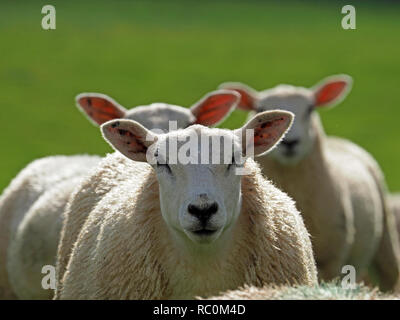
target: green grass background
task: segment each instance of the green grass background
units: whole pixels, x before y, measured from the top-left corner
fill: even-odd
[[[101,137],[98,129],[91,125],[75,107],[74,96],[80,92],[91,91],[106,93],[127,107],[159,101],[188,106],[224,81],[242,81],[258,89],[263,89],[282,83],[311,86],[327,75],[345,73],[354,77],[354,87],[347,99],[334,109],[321,112],[326,131],[355,141],[373,154],[384,169],[391,190],[400,190],[400,85],[400,4],[394,1],[210,1],[10,1],[1,0],[0,5],[0,117],[2,126],[0,132],[0,191],[6,186],[19,170],[35,158],[57,154],[96,153],[103,154],[111,150]],[[54,4],[57,11],[57,28],[54,32],[41,30],[41,7],[46,4]],[[341,6],[352,3],[357,9],[357,30],[342,30],[341,25]],[[232,128],[239,126],[245,119],[245,113],[237,111],[222,126]]]

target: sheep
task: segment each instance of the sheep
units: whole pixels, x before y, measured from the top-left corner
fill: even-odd
[[[122,106],[112,98],[104,94],[96,93],[82,93],[76,96],[76,104],[79,110],[83,112],[88,118],[90,122],[97,126],[114,119],[128,119],[136,121],[140,123],[147,128],[161,130],[165,132],[170,130],[169,124],[167,120],[175,120],[175,125],[174,129],[185,128],[193,124],[201,124],[207,126],[214,126],[220,123],[227,118],[232,110],[233,103],[238,97],[236,92],[227,90],[217,90],[206,95],[195,104],[189,108],[163,103],[155,103],[145,106],[138,106],[132,109],[128,110]]]
[[[330,76],[310,89],[288,85],[280,85],[274,88],[259,92],[241,83],[224,83],[219,88],[237,90],[242,96],[238,108],[255,113],[277,108],[293,112],[297,116],[294,124],[280,145],[269,154],[258,158],[262,171],[284,191],[288,193],[296,202],[311,236],[320,278],[324,280],[330,280],[340,275],[342,266],[350,264],[356,268],[358,279],[362,279],[368,268],[375,269],[380,281],[380,289],[385,290],[395,289],[399,282],[400,252],[397,233],[393,223],[393,214],[387,206],[386,196],[387,192],[382,172],[373,157],[360,147],[347,140],[334,137],[326,137],[316,109],[333,105],[341,101],[351,89],[352,78],[346,75]]]
[[[43,275],[40,269],[45,265],[54,265],[60,236],[61,226],[63,222],[62,215],[70,195],[81,179],[101,159],[97,157],[87,157],[72,156],[68,157],[50,157],[34,162],[21,172],[0,199],[0,224],[5,231],[1,242],[0,257],[0,297],[9,298],[16,297],[26,299],[47,299],[52,297],[54,291],[42,289],[40,279]],[[124,109],[111,98],[100,94],[79,94],[76,99],[78,108],[83,109],[93,123],[101,124],[101,120],[112,120],[119,110],[119,116],[138,120],[153,130],[169,130],[169,120],[176,121],[174,128],[186,127],[192,123],[201,123],[205,125],[215,125],[222,121],[234,108],[240,96],[235,91],[217,90],[206,95],[189,109],[167,104],[159,103],[138,107],[123,114]],[[10,224],[14,225],[11,229]]]
[[[114,120],[101,125],[103,137],[118,151],[106,157],[75,191],[66,211],[68,219],[74,220],[78,235],[67,258],[59,251],[57,266],[57,284],[55,299],[190,299],[196,296],[208,296],[244,285],[283,284],[314,285],[317,281],[316,269],[309,237],[300,215],[291,199],[262,177],[259,167],[250,157],[251,142],[254,143],[254,154],[260,154],[273,148],[291,124],[293,114],[286,112],[266,112],[258,115],[241,128],[234,131],[223,129],[212,129],[197,125],[162,135],[153,133],[133,120]],[[176,143],[178,154],[187,146],[188,137],[191,142],[189,162],[185,162],[180,155],[174,162],[175,151],[166,152],[166,147]],[[211,149],[203,141],[222,141],[219,150]],[[220,159],[228,155],[229,161],[206,163],[210,157]],[[251,130],[250,139],[243,140],[243,135]],[[246,169],[246,175],[237,175],[238,169]],[[233,157],[227,150],[233,146],[235,151]],[[195,157],[203,159],[200,165],[195,161]],[[59,269],[60,260],[65,267]],[[239,151],[245,157],[238,157]],[[197,142],[202,140],[200,149]]]
[[[4,191],[0,199],[0,298],[7,299],[15,298],[18,291],[11,287],[11,279],[19,286],[18,275],[23,279],[37,279],[41,274],[41,267],[45,265],[48,260],[48,254],[54,253],[52,259],[54,265],[56,250],[53,235],[58,233],[61,225],[50,221],[47,217],[64,206],[66,201],[62,197],[65,192],[65,185],[87,173],[100,160],[98,156],[54,156],[36,160],[23,169]],[[44,219],[45,223],[35,226],[36,221],[29,221],[30,213],[34,211],[38,204],[44,205],[44,212],[49,212]],[[31,246],[46,252],[24,252],[16,250],[10,250],[10,246],[24,246],[24,242],[27,247]],[[40,257],[41,253],[45,257],[42,264],[36,260],[35,254]],[[40,290],[40,280],[36,285],[35,290]],[[20,232],[26,230],[28,239]],[[42,290],[42,295],[48,295],[48,291]],[[30,254],[32,259],[23,260]],[[19,261],[21,265],[9,263]],[[43,198],[47,198],[46,202],[42,202]],[[48,197],[49,191],[53,197]],[[29,244],[32,240],[36,244]],[[29,287],[30,281],[25,285]],[[29,228],[24,228],[27,224]]]
[[[400,234],[400,194],[391,194],[390,193],[388,202],[391,209],[395,216],[396,223],[398,234]]]
[[[7,266],[9,279],[11,286],[19,299],[51,299],[54,294],[54,290],[42,288],[41,283],[44,276],[42,272],[42,268],[47,265],[55,266],[55,260],[62,223],[62,213],[65,209],[66,204],[73,190],[78,184],[83,176],[78,173],[69,179],[54,185],[40,196],[34,204],[28,210],[18,227],[12,240],[9,245],[8,252]],[[89,169],[95,164],[90,162],[86,168]]]
[[[259,288],[252,286],[245,286],[236,290],[224,292],[217,296],[207,298],[207,300],[400,300],[400,295],[394,295],[384,294],[375,288],[372,289],[364,285],[358,284],[353,288],[346,288],[338,283],[333,282],[331,283],[321,283],[320,285],[309,287],[311,286],[266,286]]]

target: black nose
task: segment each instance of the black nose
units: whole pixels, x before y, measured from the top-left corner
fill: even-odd
[[[203,205],[197,205],[189,204],[188,207],[188,212],[200,220],[203,224],[208,221],[210,217],[218,211],[218,205],[215,201],[214,203]]]
[[[298,139],[294,139],[292,140],[282,140],[282,144],[289,149],[291,149],[295,147],[299,142],[299,140]]]

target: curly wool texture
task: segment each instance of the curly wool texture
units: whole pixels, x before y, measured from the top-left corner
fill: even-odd
[[[155,174],[149,165],[128,160],[118,153],[114,153],[103,160],[93,174],[84,181],[74,195],[67,210],[63,233],[66,238],[59,248],[58,283],[56,298],[63,299],[156,299],[193,298],[197,296],[207,296],[248,284],[258,286],[266,284],[296,284],[313,285],[317,282],[316,270],[309,238],[300,216],[291,199],[262,177],[256,164],[250,158],[245,165],[253,172],[242,178],[242,207],[240,215],[232,230],[232,235],[228,245],[223,250],[204,254],[192,252],[177,246],[161,216],[158,185]],[[62,246],[73,243],[71,250]]]
[[[298,208],[302,214],[306,226],[311,236],[320,278],[324,280],[330,280],[340,275],[342,267],[347,264],[353,265],[357,271],[357,276],[360,280],[371,265],[377,270],[381,283],[381,289],[386,290],[394,289],[399,283],[400,250],[397,232],[394,228],[392,211],[387,207],[386,194],[386,188],[383,175],[376,161],[363,149],[347,140],[326,136],[320,123],[319,117],[315,113],[312,123],[318,133],[316,141],[311,154],[294,166],[287,166],[281,165],[268,156],[257,158],[264,172],[280,188],[291,196],[296,202]]]
[[[395,217],[398,234],[400,235],[400,194],[390,194],[388,199],[389,205]]]
[[[383,294],[376,289],[372,289],[363,285],[356,285],[356,287],[352,289],[344,288],[338,283],[323,283],[316,286],[296,286],[292,287],[286,286],[267,286],[260,288],[252,286],[246,286],[237,290],[229,291],[221,294],[221,295],[209,298],[209,300],[399,300],[400,296]]]
[[[77,185],[80,179],[99,161],[100,157],[80,155],[82,156],[54,156],[35,160],[22,170],[4,191],[0,199],[0,298],[9,299],[17,297],[22,298],[51,298],[53,290],[42,290],[41,285],[41,267],[46,264],[54,265],[61,224],[60,217],[72,188]]]

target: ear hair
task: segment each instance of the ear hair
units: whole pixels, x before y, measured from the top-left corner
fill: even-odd
[[[257,111],[257,108],[256,103],[258,99],[258,92],[254,89],[242,83],[238,82],[225,82],[227,83],[223,83],[218,87],[222,89],[234,90],[240,94],[241,98],[237,108],[240,109],[248,111]]]
[[[124,117],[126,113],[126,109],[113,99],[105,94],[95,93],[82,93],[77,95],[75,99],[77,108],[83,112],[90,122],[97,126],[102,124],[110,120]]]
[[[341,102],[347,95],[351,91],[353,81],[351,77],[347,75],[343,74],[328,77],[324,79],[310,89],[314,92],[315,103],[315,107],[321,107],[332,106],[337,104]]]
[[[113,148],[132,160],[140,161],[144,162],[148,160],[146,156],[149,148],[157,139],[157,135],[148,130],[139,123],[132,120],[122,119],[120,120],[112,120],[101,125],[101,130],[103,137]]]
[[[228,90],[217,90],[207,94],[191,107],[190,109],[192,113],[196,119],[194,123],[199,124],[206,126],[212,126],[216,125],[220,123],[227,118],[237,105],[238,101],[239,103],[240,95],[236,91]]]
[[[235,130],[235,133],[241,137],[242,141],[242,151],[244,155],[251,156],[250,152],[254,151],[255,156],[263,154],[273,149],[278,144],[285,134],[290,128],[294,119],[294,114],[290,112],[281,110],[260,112],[245,124],[242,128]],[[246,136],[249,129],[253,131],[253,135],[250,139]],[[251,150],[253,146],[255,150]]]

